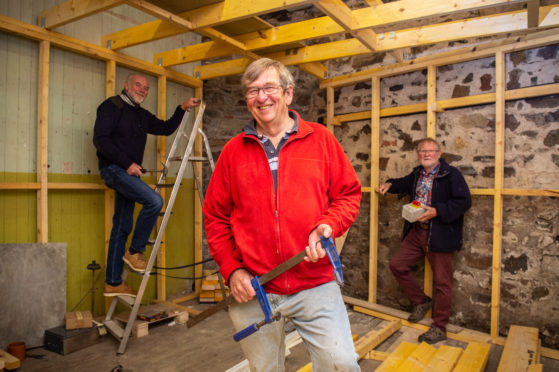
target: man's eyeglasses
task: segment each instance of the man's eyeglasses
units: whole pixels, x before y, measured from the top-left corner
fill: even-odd
[[[263,87],[253,87],[249,88],[246,92],[246,97],[249,98],[254,98],[258,96],[261,90],[267,95],[272,95],[276,94],[281,87],[280,85],[267,85]]]
[[[422,155],[429,154],[433,154],[439,151],[440,150],[419,150],[418,153],[420,153]]]

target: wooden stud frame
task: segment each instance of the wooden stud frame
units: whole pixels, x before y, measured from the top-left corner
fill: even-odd
[[[494,187],[485,189],[471,189],[471,194],[493,196],[494,200],[491,325],[490,334],[491,342],[502,344],[502,339],[499,335],[499,314],[502,240],[503,206],[503,195],[536,196],[559,196],[559,189],[504,189],[505,120],[505,104],[507,100],[512,100],[554,94],[559,94],[559,84],[554,84],[510,90],[506,90],[505,75],[505,57],[507,53],[559,43],[559,35],[542,34],[541,38],[533,37],[529,39],[504,45],[490,42],[487,47],[466,48],[460,53],[453,51],[414,61],[413,65],[408,62],[376,68],[327,80],[320,84],[329,91],[333,88],[351,85],[371,79],[371,90],[372,102],[370,111],[334,116],[334,125],[339,125],[343,122],[371,119],[371,186],[363,186],[362,191],[371,194],[370,218],[369,273],[369,303],[375,304],[377,297],[378,235],[378,196],[379,128],[380,118],[404,114],[426,112],[427,116],[427,136],[436,138],[436,113],[448,108],[463,107],[486,103],[495,103],[495,174]],[[436,67],[495,56],[496,71],[496,92],[473,96],[441,100],[436,100]],[[427,102],[423,103],[384,109],[380,109],[380,78],[387,77],[427,69]],[[426,264],[425,275],[425,290],[427,294],[432,294],[432,273]],[[544,356],[559,358],[559,352],[544,348]],[[327,112],[333,111],[334,102],[327,100]]]
[[[99,183],[48,183],[48,104],[50,48],[54,46],[92,58],[106,61],[106,97],[114,96],[116,89],[116,64],[147,74],[158,76],[158,116],[163,119],[166,115],[166,88],[167,80],[171,80],[185,86],[195,88],[195,96],[201,97],[203,82],[199,80],[173,70],[168,70],[160,66],[74,38],[54,32],[7,17],[0,15],[0,31],[13,33],[26,38],[39,41],[38,81],[37,85],[38,93],[37,136],[37,182],[0,182],[0,190],[37,190],[37,242],[43,243],[48,242],[48,190],[103,190],[105,195],[105,258],[107,254],[114,210],[114,191]],[[165,276],[159,276],[157,286],[157,292],[158,300],[165,300]],[[194,232],[200,236],[195,238],[198,243],[195,247],[195,257],[202,257],[201,228]],[[165,138],[158,142],[158,162],[161,156],[165,157]],[[195,220],[201,226],[201,208],[195,209]],[[158,265],[164,264],[164,245],[158,255]]]

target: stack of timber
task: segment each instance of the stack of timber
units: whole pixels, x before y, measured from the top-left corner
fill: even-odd
[[[172,308],[162,303],[158,304],[154,304],[141,306],[138,312],[137,318],[134,322],[132,330],[132,336],[138,338],[146,336],[149,334],[149,326],[155,324],[173,321],[178,324],[184,325],[188,321],[189,315],[187,311],[176,308]],[[115,319],[124,324],[128,322],[130,311],[126,311],[115,315]]]
[[[223,300],[223,294],[220,287],[218,275],[215,273],[203,277],[199,299],[199,303],[214,303],[219,302]],[[225,286],[225,292],[226,296],[229,292],[229,289]]]
[[[465,372],[484,371],[488,360],[490,348],[490,344],[474,342],[468,344],[465,350],[459,347],[455,347],[446,345],[442,345],[437,348],[424,342],[419,344],[403,341],[398,346],[383,362],[376,370],[384,372],[391,371],[409,371]]]
[[[497,372],[534,372],[543,370],[543,366],[540,362],[541,350],[541,341],[539,338],[539,333],[537,328],[512,325],[509,330],[508,334],[498,367]]]

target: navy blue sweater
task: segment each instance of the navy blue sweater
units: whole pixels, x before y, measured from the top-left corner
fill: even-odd
[[[463,225],[463,216],[471,206],[471,196],[468,186],[459,170],[440,159],[440,169],[433,183],[431,202],[431,206],[437,210],[437,216],[429,221],[428,249],[440,252],[449,252],[461,249],[463,241],[462,235]],[[402,178],[390,179],[386,181],[392,184],[389,193],[408,194],[410,202],[414,200],[416,187],[422,166],[417,166],[410,174]],[[411,224],[406,221],[404,227],[404,238],[410,230]]]
[[[119,95],[107,99],[98,106],[94,132],[93,142],[97,149],[97,154],[99,161],[99,169],[115,164],[126,170],[133,163],[142,164],[144,152],[148,134],[161,135],[171,135],[180,124],[185,111],[179,105],[170,119],[165,122],[140,106],[132,106],[124,101]]]

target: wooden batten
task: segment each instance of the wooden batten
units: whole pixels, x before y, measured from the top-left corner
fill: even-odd
[[[499,328],[500,300],[500,290],[502,243],[503,200],[502,193],[504,178],[505,127],[505,88],[506,84],[505,73],[505,56],[504,52],[497,52],[495,58],[496,70],[495,74],[496,84],[495,121],[495,177],[494,186],[495,190],[494,201],[493,236],[492,275],[492,285],[491,326],[490,333],[493,338],[498,337]]]
[[[164,121],[167,117],[166,109],[167,101],[167,80],[165,76],[158,76],[157,116]],[[165,164],[166,158],[166,136],[157,136],[157,145],[156,168],[161,164]],[[156,296],[159,301],[166,301],[166,279],[165,275],[157,275],[157,291]],[[166,267],[166,257],[165,234],[164,232],[157,254],[157,265],[160,267]],[[163,211],[167,206],[166,201],[166,188],[162,188],[158,191],[164,201]],[[163,218],[161,215],[158,219],[157,228],[157,232],[159,231],[159,227]]]
[[[41,187],[37,191],[37,242],[42,243],[48,242],[48,144],[48,125],[49,85],[50,41],[41,41],[39,44],[38,96],[37,121],[37,181]]]
[[[203,199],[203,190],[198,190],[195,181],[194,210],[194,262],[201,262],[203,259],[203,243],[202,239],[203,233],[203,225],[202,206],[201,202]],[[200,289],[202,280],[201,280],[203,269],[202,265],[196,265],[194,269],[195,285],[195,293],[200,293]],[[202,152],[202,141],[199,135],[197,137],[194,144],[194,152],[195,156],[201,156]],[[203,178],[202,165],[199,161],[193,164],[200,179]],[[195,88],[195,97],[203,101],[203,91],[202,87]],[[200,129],[203,129],[203,121],[200,125]],[[195,113],[199,112],[197,107]]]
[[[380,79],[377,77],[373,77],[371,81],[371,93],[372,97],[371,106],[371,145],[370,152],[371,166],[370,187],[375,189],[379,188],[380,171],[379,167],[380,161]],[[378,254],[378,240],[379,236],[378,221],[379,196],[378,192],[370,192],[370,229],[369,252],[369,289],[368,298],[370,302],[376,303],[377,299]]]

